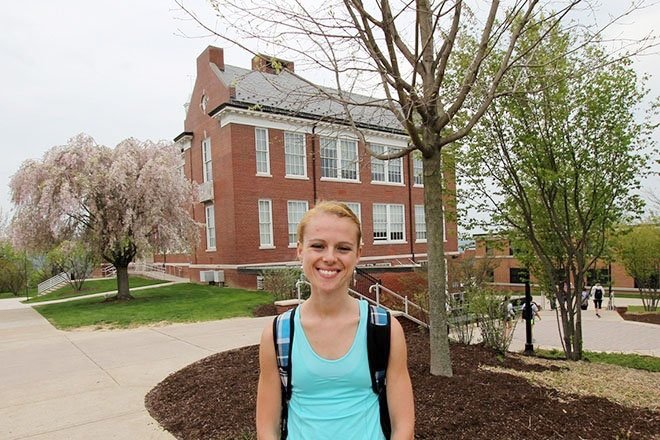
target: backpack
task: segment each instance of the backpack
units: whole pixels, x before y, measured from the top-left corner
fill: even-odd
[[[391,319],[389,311],[382,307],[374,305],[369,305],[369,316],[367,322],[367,348],[370,374],[372,385],[372,390],[378,397],[381,428],[387,440],[391,438],[391,425],[387,403],[386,386],[386,374],[390,348],[390,333]],[[273,322],[273,334],[277,363],[280,377],[281,395],[280,436],[282,440],[286,439],[288,434],[288,403],[291,397],[291,363],[291,353],[294,336],[294,319],[296,307],[277,316]]]

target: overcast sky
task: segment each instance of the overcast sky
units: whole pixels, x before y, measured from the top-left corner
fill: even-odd
[[[29,0],[21,2],[4,2],[0,16],[0,52],[2,63],[0,70],[0,132],[2,136],[0,167],[0,206],[5,213],[10,209],[8,181],[25,159],[38,159],[52,146],[63,144],[74,135],[84,132],[95,138],[98,143],[113,146],[126,137],[145,139],[171,139],[183,130],[184,106],[192,90],[197,55],[209,44],[227,47],[226,43],[217,39],[183,37],[182,33],[197,36],[202,34],[171,0]],[[625,19],[623,24],[612,31],[616,36],[635,38],[652,31],[655,24],[660,23],[660,6],[657,2],[652,7]],[[653,75],[650,85],[654,96],[660,95],[658,76],[660,55],[656,52],[635,62],[638,70]],[[226,48],[225,62],[248,68],[251,55],[237,49]],[[187,6],[213,19],[205,0],[185,0]],[[621,0],[605,0],[605,6],[620,7]]]

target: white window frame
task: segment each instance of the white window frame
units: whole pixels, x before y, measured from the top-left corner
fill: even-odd
[[[216,233],[214,209],[214,204],[206,204],[205,207],[205,216],[206,224],[205,222],[206,238],[206,251],[216,251]]]
[[[269,150],[269,142],[268,129],[259,127],[255,127],[255,150],[256,172],[257,176],[267,176],[271,178]]]
[[[415,231],[415,236],[416,242],[421,243],[427,243],[427,235],[425,219],[425,209],[424,205],[414,205]]]
[[[297,228],[300,221],[305,213],[309,209],[307,201],[301,200],[289,200],[287,204],[288,232],[289,247],[292,248],[297,246]]]
[[[305,134],[286,131],[284,133],[285,167],[285,177],[289,178],[306,179],[307,177],[306,149],[305,140]],[[299,146],[291,143],[292,138],[298,138],[301,142],[301,147],[302,151],[293,151],[293,148]],[[293,158],[302,161],[302,164],[293,164]],[[299,168],[302,167],[302,173],[297,173],[295,168]]]
[[[417,157],[420,153],[415,152],[411,155],[413,162],[413,182],[415,187],[423,187],[423,162],[421,158]]]
[[[399,185],[403,186],[403,158],[399,158],[387,160],[382,160],[372,156],[371,158],[372,178],[372,183],[379,184],[386,184]],[[395,147],[376,143],[372,143],[370,146],[372,152],[379,154],[391,153],[402,149]],[[375,167],[382,168],[382,179],[376,178],[375,171]],[[395,173],[398,174],[398,180],[394,180],[391,173]]]
[[[374,244],[389,243],[406,243],[405,226],[405,206],[402,204],[385,204],[373,203],[373,238]],[[395,222],[394,214],[400,216],[400,222]],[[381,234],[386,233],[383,237],[376,237],[377,232]],[[395,234],[400,234],[401,238],[393,238]],[[384,214],[384,218],[380,217]]]
[[[203,178],[203,182],[208,182],[213,180],[212,165],[212,157],[211,138],[205,138],[202,142],[202,156]]]
[[[258,199],[258,216],[260,249],[270,249],[275,248],[273,238],[272,204],[272,200],[268,199]]]
[[[361,204],[358,202],[343,202],[356,216],[360,222],[361,224]]]
[[[359,161],[357,140],[345,137],[320,137],[321,175],[321,180],[329,180],[349,182],[359,182],[360,178],[358,165]],[[327,160],[334,162],[334,166],[327,164]],[[353,157],[343,157],[348,155],[350,149]],[[353,173],[355,177],[346,177]],[[326,153],[332,152],[332,156]]]

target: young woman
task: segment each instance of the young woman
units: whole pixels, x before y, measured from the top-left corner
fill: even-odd
[[[368,305],[366,301],[358,301],[349,295],[348,289],[361,252],[361,233],[359,220],[346,205],[335,202],[322,202],[305,214],[298,227],[297,255],[302,264],[303,271],[311,286],[311,295],[297,310],[294,318],[295,336],[291,355],[292,363],[292,393],[288,411],[288,440],[295,440],[353,440],[381,440],[385,438],[380,426],[378,396],[372,391],[367,355],[366,328]],[[392,318],[391,324],[390,351],[386,380],[387,398],[392,429],[391,440],[414,439],[414,409],[412,388],[407,366],[407,354],[403,330],[397,320]],[[280,431],[281,389],[274,345],[272,325],[267,325],[262,334],[259,359],[260,364],[256,417],[258,440],[278,439]]]

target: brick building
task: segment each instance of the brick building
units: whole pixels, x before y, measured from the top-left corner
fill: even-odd
[[[257,271],[270,267],[296,264],[296,226],[303,213],[319,200],[338,200],[347,203],[362,221],[364,245],[360,265],[365,268],[393,271],[415,266],[427,259],[421,161],[412,156],[388,161],[376,160],[369,155],[364,144],[344,118],[342,106],[322,95],[307,82],[293,75],[294,63],[255,55],[251,70],[225,64],[223,49],[210,46],[197,58],[197,74],[182,133],[174,139],[181,147],[185,175],[199,184],[199,202],[192,207],[195,220],[205,225],[201,241],[192,255],[158,254],[155,261],[164,261],[171,272],[189,276],[192,281],[205,281],[209,271],[219,271],[228,285],[255,288]],[[354,121],[372,150],[383,152],[408,146],[408,138],[393,114],[377,106],[352,106],[351,111]],[[456,224],[447,222],[445,243],[448,254],[457,254]],[[351,99],[358,101],[370,99],[352,94]]]
[[[475,236],[475,249],[466,251],[462,257],[466,258],[473,257],[477,259],[490,259],[492,264],[487,264],[494,269],[486,276],[492,284],[499,289],[517,292],[523,292],[525,279],[529,276],[526,270],[515,257],[513,251],[507,239],[498,235],[484,234]],[[591,286],[598,281],[608,289],[611,273],[612,289],[615,293],[638,293],[637,287],[634,278],[627,274],[623,266],[616,262],[609,263],[598,261],[595,266],[589,269],[586,275],[586,285]],[[533,275],[530,282],[534,283]]]

